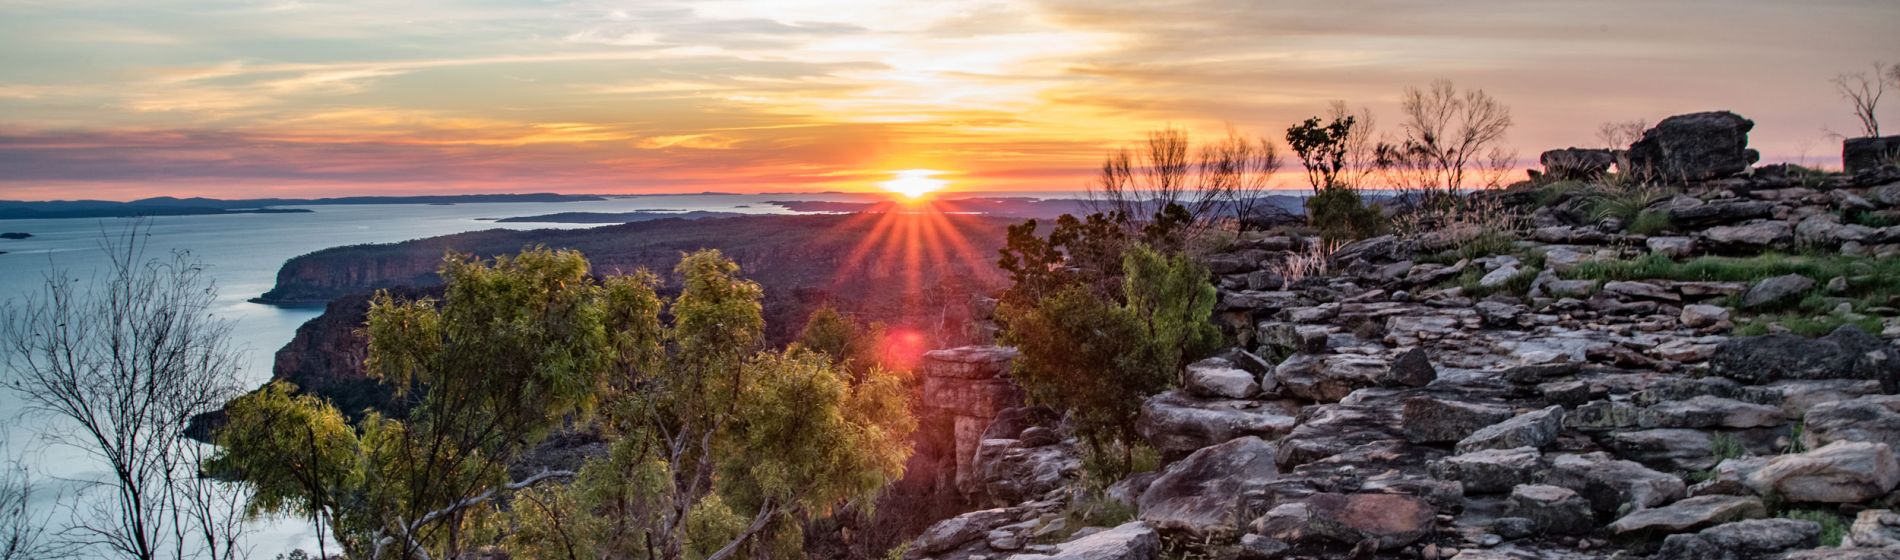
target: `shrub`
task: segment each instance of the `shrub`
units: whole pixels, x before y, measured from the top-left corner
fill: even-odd
[[[1668,214],[1662,211],[1646,209],[1638,213],[1634,219],[1629,222],[1628,229],[1630,233],[1642,235],[1653,235],[1667,231],[1672,227]]]
[[[1377,210],[1366,205],[1359,193],[1347,188],[1334,187],[1321,189],[1319,193],[1308,198],[1305,202],[1310,224],[1317,228],[1323,238],[1330,241],[1361,239],[1378,235],[1386,229],[1385,220]]]
[[[1821,527],[1820,544],[1826,547],[1838,547],[1846,534],[1850,523],[1846,518],[1835,512],[1811,509],[1793,510],[1781,512],[1778,516],[1783,518],[1816,522]]]
[[[1078,431],[1098,458],[1120,444],[1121,464],[1105,468],[1111,474],[1125,473],[1136,466],[1134,445],[1139,439],[1133,427],[1143,399],[1167,388],[1186,364],[1212,353],[1222,344],[1218,328],[1208,322],[1216,299],[1206,268],[1185,255],[1164,256],[1138,244],[1125,254],[1123,266],[1125,304],[1119,304],[1076,284],[1028,304],[1005,302],[998,313],[1004,325],[1001,339],[1021,351],[1012,375],[1032,401],[1070,412]]]

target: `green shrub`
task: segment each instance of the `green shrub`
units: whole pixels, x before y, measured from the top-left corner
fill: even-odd
[[[1827,547],[1838,547],[1846,534],[1850,524],[1849,520],[1835,512],[1811,509],[1782,511],[1778,517],[1790,519],[1810,521],[1817,523],[1821,526],[1820,545]]]
[[[1361,239],[1381,234],[1386,228],[1385,220],[1378,210],[1365,205],[1361,196],[1355,190],[1339,187],[1325,188],[1305,201],[1309,224],[1318,229],[1322,237],[1330,241]]]
[[[1646,209],[1637,214],[1635,218],[1629,222],[1628,229],[1630,233],[1641,235],[1655,235],[1669,230],[1672,226],[1667,213],[1663,211]]]
[[[1661,194],[1657,189],[1645,187],[1636,187],[1620,189],[1603,188],[1599,187],[1589,194],[1587,207],[1590,218],[1595,222],[1608,218],[1616,218],[1627,224],[1631,223]]]
[[[1711,446],[1712,452],[1717,462],[1742,457],[1749,454],[1748,450],[1738,437],[1729,433],[1715,433],[1711,439]]]
[[[1125,253],[1123,263],[1123,291],[1126,304],[1116,303],[1080,285],[1071,285],[1028,305],[1006,302],[997,310],[1004,327],[1000,338],[1020,351],[1012,375],[1031,400],[1070,413],[1078,431],[1098,459],[1119,448],[1120,464],[1098,469],[1104,476],[1120,476],[1139,466],[1132,443],[1140,440],[1133,427],[1144,398],[1167,389],[1186,365],[1213,353],[1224,343],[1218,329],[1209,321],[1216,299],[1207,268],[1183,254],[1164,256],[1137,244]]]

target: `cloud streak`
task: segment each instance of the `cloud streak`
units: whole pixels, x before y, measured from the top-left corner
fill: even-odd
[[[1400,0],[1329,3],[1196,0],[1108,3],[1077,0],[904,2],[892,0],[573,2],[423,0],[393,4],[368,0],[260,4],[235,0],[0,2],[0,186],[0,198],[126,198],[156,194],[234,196],[262,189],[287,195],[546,190],[633,192],[872,189],[895,168],[947,169],[953,188],[969,190],[1057,190],[1083,187],[1103,152],[1168,123],[1215,135],[1230,125],[1267,138],[1340,98],[1390,116],[1402,89],[1442,78],[1485,89],[1513,106],[1520,125],[1509,138],[1522,152],[1590,143],[1597,123],[1724,107],[1757,119],[1755,142],[1767,158],[1826,163],[1839,151],[1826,133],[1851,126],[1825,81],[1892,51],[1891,22],[1900,20],[1900,4],[1859,0],[1788,3],[1772,0],[1427,2]]]

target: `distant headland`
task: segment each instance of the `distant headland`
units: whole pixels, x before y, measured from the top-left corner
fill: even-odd
[[[354,205],[383,204],[454,204],[469,203],[601,201],[607,198],[596,195],[574,195],[551,193],[526,193],[519,194],[428,195],[424,196],[363,196],[305,199],[283,198],[229,199],[158,197],[127,201],[82,200],[36,201],[0,201],[0,219],[56,219],[266,213],[304,213],[312,210],[300,208],[283,208],[291,206]]]

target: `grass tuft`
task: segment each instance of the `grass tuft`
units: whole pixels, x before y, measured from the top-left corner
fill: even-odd
[[[1790,519],[1810,521],[1817,523],[1821,526],[1820,544],[1825,547],[1838,547],[1847,533],[1851,521],[1836,512],[1812,509],[1782,511],[1778,517]]]

